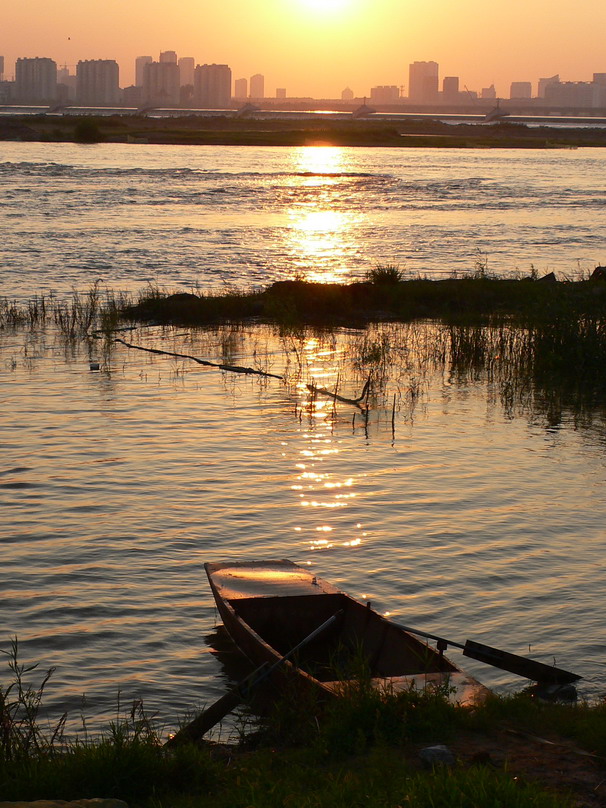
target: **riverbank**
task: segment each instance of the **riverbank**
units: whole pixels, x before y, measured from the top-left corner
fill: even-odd
[[[0,739],[0,799],[13,801],[103,799],[126,800],[131,808],[164,805],[174,808],[282,808],[287,804],[310,808],[392,808],[410,803],[418,808],[597,808],[605,804],[606,744],[604,705],[541,703],[525,692],[509,698],[492,697],[472,710],[451,705],[444,693],[430,689],[396,694],[366,688],[363,679],[330,704],[311,703],[303,694],[288,687],[260,720],[247,710],[241,716],[241,741],[230,745],[206,740],[177,747],[164,747],[165,735],[139,702],[115,719],[105,736],[72,743],[63,738],[61,724],[42,730],[39,724],[42,691],[3,689],[3,733]]]
[[[435,120],[413,120],[387,123],[372,117],[328,121],[319,116],[317,120],[256,119],[249,117],[220,116],[205,118],[185,115],[177,118],[154,118],[143,115],[95,117],[71,116],[32,115],[0,119],[0,140],[56,142],[88,142],[139,143],[181,145],[306,146],[329,145],[334,146],[464,148],[540,148],[606,147],[606,128],[560,128],[541,126],[533,127],[505,121],[487,124],[448,124]]]
[[[254,319],[260,322],[335,326],[360,325],[381,321],[408,321],[416,319],[438,319],[452,323],[482,324],[494,319],[504,319],[521,324],[542,322],[563,317],[572,321],[584,315],[603,316],[606,312],[606,280],[596,277],[585,280],[558,282],[553,274],[540,279],[531,278],[507,279],[488,277],[480,268],[474,277],[439,280],[405,279],[396,266],[380,266],[370,272],[366,280],[347,284],[309,282],[301,280],[278,281],[263,290],[221,293],[208,295],[188,293],[169,294],[154,288],[134,304],[125,306],[121,312],[126,318],[180,325],[200,326],[228,321]]]

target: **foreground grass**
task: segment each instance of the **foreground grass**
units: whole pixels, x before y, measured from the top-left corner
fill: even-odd
[[[343,689],[342,697],[326,705],[305,696],[292,685],[272,705],[255,731],[244,733],[238,747],[201,742],[177,747],[164,747],[158,730],[139,704],[113,722],[102,737],[84,742],[70,741],[63,736],[63,718],[53,730],[42,730],[41,707],[50,672],[36,688],[25,683],[36,667],[19,664],[15,645],[8,665],[13,679],[0,689],[0,800],[118,798],[145,808],[281,808],[292,806],[299,808],[395,808],[411,804],[420,808],[560,808],[576,805],[599,786],[606,757],[606,706],[542,704],[523,694],[510,698],[491,698],[473,711],[450,704],[445,690],[377,693],[362,672],[355,685]],[[456,756],[456,765],[422,768],[418,753],[422,747],[447,743]],[[528,754],[523,738],[531,738],[535,746]],[[565,749],[555,763],[551,749]],[[602,758],[579,755],[579,747]],[[557,742],[558,746],[536,738],[538,734]],[[502,753],[512,737],[517,745]],[[574,773],[568,782],[566,766]],[[538,759],[534,768],[526,763]]]
[[[41,761],[22,769],[22,782],[11,782],[2,774],[2,798],[12,800],[105,798],[112,797],[126,800],[132,805],[167,806],[183,808],[283,808],[290,805],[305,808],[348,808],[354,807],[379,808],[413,805],[419,808],[455,807],[562,808],[571,804],[567,796],[551,793],[532,783],[525,783],[506,773],[481,766],[454,770],[439,768],[434,771],[420,772],[411,767],[399,750],[384,747],[340,761],[321,761],[307,750],[264,750],[232,757],[229,764],[211,759],[210,753],[190,748],[167,758],[149,749],[126,752],[99,748],[67,753],[61,759]]]

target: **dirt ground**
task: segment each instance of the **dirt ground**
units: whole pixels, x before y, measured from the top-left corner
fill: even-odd
[[[501,728],[489,736],[473,733],[460,735],[449,747],[463,766],[487,765],[506,770],[513,776],[528,782],[535,782],[547,789],[571,796],[574,804],[580,808],[596,808],[606,806],[606,759],[591,755],[580,749],[567,739],[541,738]]]

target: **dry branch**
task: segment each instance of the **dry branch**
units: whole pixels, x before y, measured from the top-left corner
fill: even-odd
[[[217,363],[201,359],[192,355],[185,354],[140,346],[127,342],[120,338],[115,338],[115,342],[120,343],[129,348],[135,349],[155,354],[171,356],[177,358],[188,359],[202,365],[236,373],[256,375],[278,379],[284,381],[283,376],[270,373],[249,367],[240,366]]]
[[[325,388],[320,388],[312,384],[307,384],[307,389],[315,395],[319,394],[324,395],[337,401],[355,406],[364,411],[367,407],[367,404],[363,406],[362,401],[367,397],[370,386],[370,377],[364,385],[362,392],[358,398],[348,398],[337,394],[330,391]]]

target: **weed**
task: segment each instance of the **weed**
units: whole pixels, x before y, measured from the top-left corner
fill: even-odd
[[[370,283],[381,286],[386,286],[398,284],[403,280],[404,274],[397,265],[391,264],[380,264],[367,272],[366,278]]]
[[[26,676],[38,668],[38,664],[25,664],[20,661],[18,641],[15,637],[11,642],[9,651],[0,650],[7,658],[9,670],[12,674],[12,681],[5,687],[0,686],[0,760],[10,761],[27,759],[33,755],[52,753],[62,741],[66,715],[62,716],[50,734],[42,732],[38,721],[44,691],[54,671],[53,667],[47,670],[39,684],[35,687],[25,682]]]

